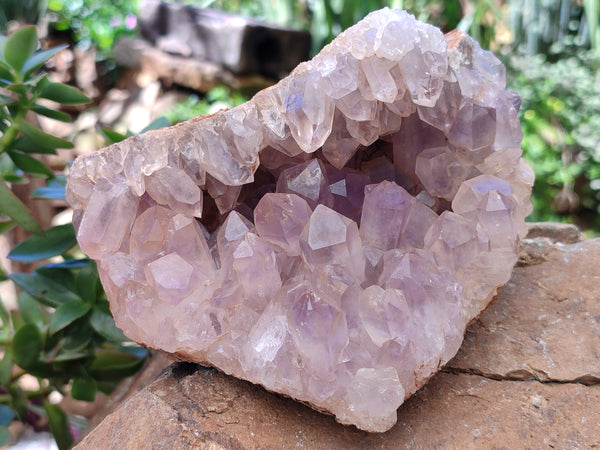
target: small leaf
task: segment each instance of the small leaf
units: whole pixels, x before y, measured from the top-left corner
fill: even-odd
[[[17,310],[12,309],[10,312],[10,317],[12,324],[13,329],[17,330],[21,328],[25,323],[19,311]]]
[[[10,349],[6,349],[5,353],[0,363],[0,386],[8,386],[10,382],[12,377],[13,361],[12,354]]]
[[[0,213],[5,214],[24,229],[34,234],[41,234],[43,233],[40,227],[28,210],[26,206],[18,199],[6,185],[6,184],[0,181]]]
[[[3,115],[8,114],[6,117],[9,118],[15,117],[20,111],[21,110],[21,106],[18,102],[14,102],[16,103],[11,104],[6,107],[6,111],[3,111]],[[9,86],[12,87],[13,85]]]
[[[51,359],[51,362],[55,363],[62,362],[71,362],[84,359],[85,358],[89,358],[92,354],[88,352],[74,351],[61,351],[59,354]]]
[[[9,183],[14,184],[21,184],[25,183],[25,182],[24,178],[19,176],[15,174],[4,174],[2,177],[3,180]]]
[[[8,37],[4,35],[0,35],[0,58],[4,59],[3,58],[3,55],[6,43],[8,39]]]
[[[81,351],[87,347],[91,340],[93,332],[86,333],[78,332],[77,334],[71,333],[65,337],[62,343],[63,349],[68,352],[76,352]]]
[[[27,122],[21,122],[21,131],[28,137],[36,144],[45,148],[49,147],[55,149],[57,148],[70,149],[74,147],[72,143],[57,137],[48,134],[35,127]]]
[[[47,230],[44,236],[32,236],[18,244],[9,252],[8,258],[16,261],[28,263],[50,258],[61,254],[73,247],[76,243],[75,233],[72,223],[56,226]]]
[[[36,298],[45,305],[53,307],[57,307],[62,304],[74,300],[81,300],[75,293],[67,288],[62,284],[37,272],[31,273],[15,273],[8,275],[11,280],[25,291]]]
[[[126,139],[127,139],[128,136],[119,133],[115,131],[108,128],[100,127],[101,132],[111,144],[120,142]]]
[[[28,174],[48,177],[52,177],[54,174],[40,161],[20,151],[16,150],[9,150],[8,153],[17,168]]]
[[[20,83],[11,83],[11,84],[5,87],[8,91],[14,92],[20,95],[25,96],[28,94],[28,90],[29,90],[27,85]]]
[[[32,366],[27,368],[27,372],[34,377],[51,379],[52,378],[58,378],[65,379],[65,370],[62,368],[58,369],[53,366],[53,363],[43,362],[39,361],[39,362]]]
[[[67,43],[62,45],[45,50],[37,52],[32,56],[25,61],[21,70],[21,74],[26,75],[40,67],[53,56],[60,51],[68,47]]]
[[[49,83],[48,76],[45,72],[41,72],[32,77],[27,77],[23,84],[27,85],[28,87],[32,88],[36,95],[37,96],[42,89]]]
[[[43,309],[39,303],[36,299],[26,292],[21,292],[17,298],[17,302],[19,310],[23,319],[26,323],[39,324],[39,325],[43,324],[47,322],[47,318],[46,314]]]
[[[2,330],[5,331],[10,329],[10,315],[3,301],[0,301],[0,320],[2,323]]]
[[[25,26],[13,33],[6,42],[4,50],[4,60],[10,64],[14,69],[15,71],[19,72],[27,59],[33,55],[37,47],[38,42],[37,35],[37,30],[35,26]]]
[[[81,400],[90,402],[94,401],[97,389],[96,381],[92,379],[78,378],[73,380],[71,391],[71,394],[73,398],[77,400]]]
[[[1,426],[0,427],[0,446],[6,446],[10,445],[12,440],[11,435],[7,427]]]
[[[28,401],[27,394],[21,388],[18,383],[11,383],[8,387],[9,392],[12,398],[11,406],[16,413],[19,418],[24,418],[27,413],[28,407]]]
[[[48,269],[76,269],[85,267],[89,265],[91,261],[89,258],[83,258],[81,259],[69,259],[65,261],[57,263],[53,263],[44,265],[43,268]]]
[[[170,126],[170,122],[169,121],[165,116],[161,116],[153,121],[143,129],[140,133],[141,134],[146,132],[147,131],[159,129],[161,128]]]
[[[35,105],[30,109],[36,113],[49,118],[63,122],[70,122],[70,116],[67,114],[60,111],[56,110],[40,105]]]
[[[0,95],[0,105],[10,105],[14,103],[15,103],[15,99],[4,95]]]
[[[95,358],[90,368],[92,376],[98,381],[115,381],[131,375],[135,374],[142,365],[145,359],[129,353],[111,349],[101,349],[96,352]]]
[[[52,154],[56,155],[56,152],[54,148],[44,145],[40,145],[36,143],[30,138],[26,136],[22,136],[14,141],[11,147],[14,149],[20,150],[26,153],[48,154]]]
[[[128,340],[121,330],[115,324],[113,317],[108,313],[103,311],[95,306],[90,317],[90,323],[94,330],[107,339],[114,341],[122,342]]]
[[[59,450],[66,450],[70,448],[73,443],[73,438],[71,434],[67,416],[63,410],[57,405],[50,404],[46,399],[43,404],[49,421],[50,429],[56,441]]]
[[[81,298],[91,303],[95,302],[98,296],[100,281],[95,264],[90,264],[89,266],[79,272],[76,277],[75,280],[76,291]]]
[[[14,412],[9,406],[5,405],[0,405],[0,426],[9,426],[12,421],[15,415]]]
[[[16,331],[13,340],[13,357],[16,364],[26,370],[31,367],[35,366],[39,359],[40,352],[42,351],[42,339],[38,328],[32,324],[25,324]]]
[[[57,199],[65,200],[65,196],[66,176],[62,175],[58,175],[47,180],[47,186],[35,189],[32,193],[32,198]]]
[[[0,61],[0,86],[1,86],[5,87],[13,82],[14,82],[14,77],[12,73],[6,68],[4,64]]]
[[[51,279],[76,295],[78,299],[81,299],[77,292],[75,282],[75,273],[69,270],[48,268],[47,266],[43,266],[37,268],[35,272],[49,279]]]
[[[4,234],[5,233],[14,227],[17,224],[13,221],[9,220],[3,220],[5,221],[0,221],[0,234]]]
[[[87,103],[91,100],[77,89],[62,83],[50,83],[41,91],[40,97],[58,102],[58,103],[70,105],[75,104],[83,104]]]
[[[60,371],[64,374],[64,379],[83,378],[89,378],[89,375],[85,367],[88,367],[91,362],[93,358],[93,355],[86,355],[89,357],[85,359],[80,358],[77,360],[65,360],[67,361],[53,363],[53,367]]]
[[[52,316],[50,322],[49,332],[53,334],[69,325],[86,314],[92,308],[89,304],[81,300],[73,300],[60,305],[55,311]]]
[[[7,173],[8,174],[14,173],[15,167],[14,163],[6,153],[1,153],[0,156],[0,175],[4,177]]]

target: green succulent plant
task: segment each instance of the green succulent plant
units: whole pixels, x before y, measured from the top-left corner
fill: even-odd
[[[87,103],[89,99],[75,88],[61,83],[51,82],[43,68],[44,64],[64,46],[39,51],[36,27],[26,25],[8,37],[0,35],[0,233],[19,226],[31,233],[31,237],[15,246],[7,256],[14,261],[43,264],[30,273],[6,273],[0,268],[0,280],[11,279],[20,289],[16,309],[8,310],[0,298],[0,355],[0,445],[9,444],[11,439],[7,426],[15,419],[30,422],[40,415],[47,416],[50,428],[60,448],[68,448],[73,442],[69,419],[62,409],[48,400],[54,390],[81,400],[93,401],[97,391],[110,392],[123,377],[133,374],[142,366],[147,351],[130,343],[115,325],[94,263],[76,250],[75,230],[70,223],[43,230],[27,207],[11,190],[11,184],[27,182],[29,177],[45,177],[47,184],[32,194],[39,199],[64,199],[66,176],[52,172],[36,155],[55,154],[57,148],[73,148],[70,142],[44,132],[26,119],[32,113],[68,123],[70,115],[39,103],[42,98],[64,105]],[[24,375],[34,376],[40,388],[33,391],[23,389],[20,381]]]

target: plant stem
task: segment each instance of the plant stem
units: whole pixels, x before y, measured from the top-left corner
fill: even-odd
[[[33,391],[26,391],[26,394],[28,399],[37,398],[46,398],[52,391],[52,389],[48,387]]]
[[[11,378],[11,382],[13,382],[19,379],[19,378],[27,373],[25,370],[21,369],[15,372],[14,372]]]
[[[15,115],[11,123],[8,128],[0,139],[0,154],[6,151],[11,146],[20,130],[21,124],[23,120],[24,120],[29,109],[29,106],[27,100],[23,101],[25,99],[20,99],[19,105],[19,109]]]

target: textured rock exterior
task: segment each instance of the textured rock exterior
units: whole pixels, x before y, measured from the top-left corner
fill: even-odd
[[[521,133],[517,115],[519,96],[505,89],[505,69],[499,61],[467,36],[456,31],[444,37],[438,29],[419,22],[405,12],[385,9],[374,13],[344,33],[311,61],[302,64],[288,77],[243,105],[167,129],[140,135],[74,162],[67,190],[82,250],[96,260],[118,325],[134,340],[209,365],[333,413],[338,421],[371,431],[385,431],[395,424],[397,407],[458,351],[467,323],[485,308],[499,286],[506,282],[517,259],[519,237],[525,236],[524,218],[531,210],[532,172],[520,157]]]
[[[343,427],[297,403],[265,392],[254,386],[193,365],[171,367],[167,373],[127,401],[84,439],[77,449],[118,448],[147,448],[150,442],[157,447],[238,449],[291,448],[363,449],[446,448],[595,448],[600,442],[600,383],[600,364],[597,351],[600,346],[598,287],[600,283],[597,256],[600,252],[600,239],[567,245],[537,239],[530,241],[543,249],[544,256],[533,265],[521,265],[515,268],[509,282],[500,289],[496,301],[468,328],[465,341],[456,357],[423,388],[398,409],[398,424],[384,434],[368,434],[349,427]]]
[[[309,31],[284,28],[246,17],[208,8],[200,8],[180,3],[155,0],[142,0],[139,9],[139,29],[142,36],[152,42],[158,48],[170,54],[179,55],[198,61],[210,61],[237,74],[259,74],[277,78],[293,69],[300,62],[308,59],[311,45],[311,37]]]

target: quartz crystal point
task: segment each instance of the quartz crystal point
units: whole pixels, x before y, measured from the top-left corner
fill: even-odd
[[[517,95],[505,89],[505,69],[499,61],[461,31],[445,35],[403,11],[386,9],[374,12],[343,33],[311,61],[301,64],[286,78],[241,106],[129,139],[73,162],[67,192],[81,249],[96,261],[118,326],[133,340],[222,370],[335,415],[340,422],[380,433],[395,425],[397,408],[458,351],[467,324],[487,306],[499,286],[508,281],[531,206],[532,171],[521,159]]]

